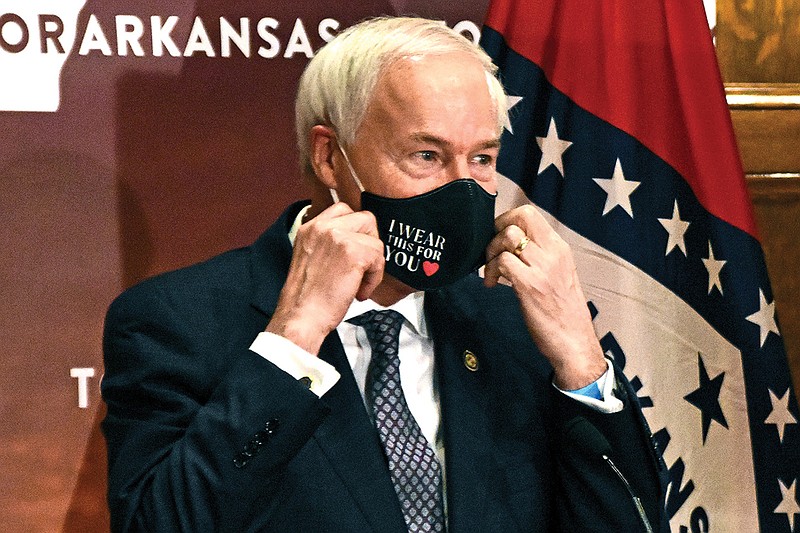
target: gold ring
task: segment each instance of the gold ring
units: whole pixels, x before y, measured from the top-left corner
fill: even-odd
[[[513,252],[518,258],[531,240],[526,236],[523,236],[523,237],[520,241],[515,248]]]

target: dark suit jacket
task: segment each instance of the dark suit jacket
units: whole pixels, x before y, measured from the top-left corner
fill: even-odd
[[[325,341],[319,355],[336,367],[343,377],[321,400],[295,380],[247,348],[270,319],[289,266],[292,250],[286,234],[301,205],[295,204],[251,247],[232,251],[200,264],[150,279],[126,291],[109,308],[104,341],[105,371],[101,389],[109,411],[103,425],[109,452],[109,499],[113,531],[263,531],[402,532],[405,526],[377,435],[370,421],[335,330]],[[446,488],[450,532],[539,531],[642,531],[636,511],[623,484],[596,454],[587,454],[561,435],[563,422],[580,415],[592,422],[612,444],[612,457],[642,498],[652,523],[663,523],[663,468],[634,396],[623,377],[617,385],[626,410],[611,415],[598,414],[553,390],[550,368],[528,336],[513,293],[504,287],[487,290],[475,276],[446,289],[426,294],[425,309],[435,346],[446,457]],[[479,366],[474,372],[464,365],[465,349],[477,355]]]

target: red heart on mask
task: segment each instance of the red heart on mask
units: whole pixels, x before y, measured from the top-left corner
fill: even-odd
[[[424,261],[423,264],[423,269],[426,275],[429,277],[436,273],[439,268],[439,264],[434,262]]]

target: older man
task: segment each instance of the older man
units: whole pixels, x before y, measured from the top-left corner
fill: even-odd
[[[109,412],[104,424],[110,463],[109,502],[115,531],[263,531],[642,531],[667,524],[662,515],[661,463],[628,383],[603,357],[568,248],[533,209],[515,209],[494,220],[495,168],[506,98],[486,54],[443,25],[417,18],[368,20],[340,34],[310,62],[301,81],[297,101],[298,144],[312,202],[293,205],[254,245],[150,280],[125,292],[110,308],[105,338],[106,372],[102,388]],[[473,272],[485,263],[484,280]]]

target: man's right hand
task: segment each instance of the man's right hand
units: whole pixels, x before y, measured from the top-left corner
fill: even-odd
[[[329,207],[311,220],[301,225],[297,234],[287,280],[281,292],[275,312],[266,329],[289,340],[310,353],[316,355],[324,339],[342,320],[353,299],[366,300],[382,281],[385,263],[383,244],[379,237],[376,221],[372,213],[365,211],[354,212],[347,204],[340,202]]]

